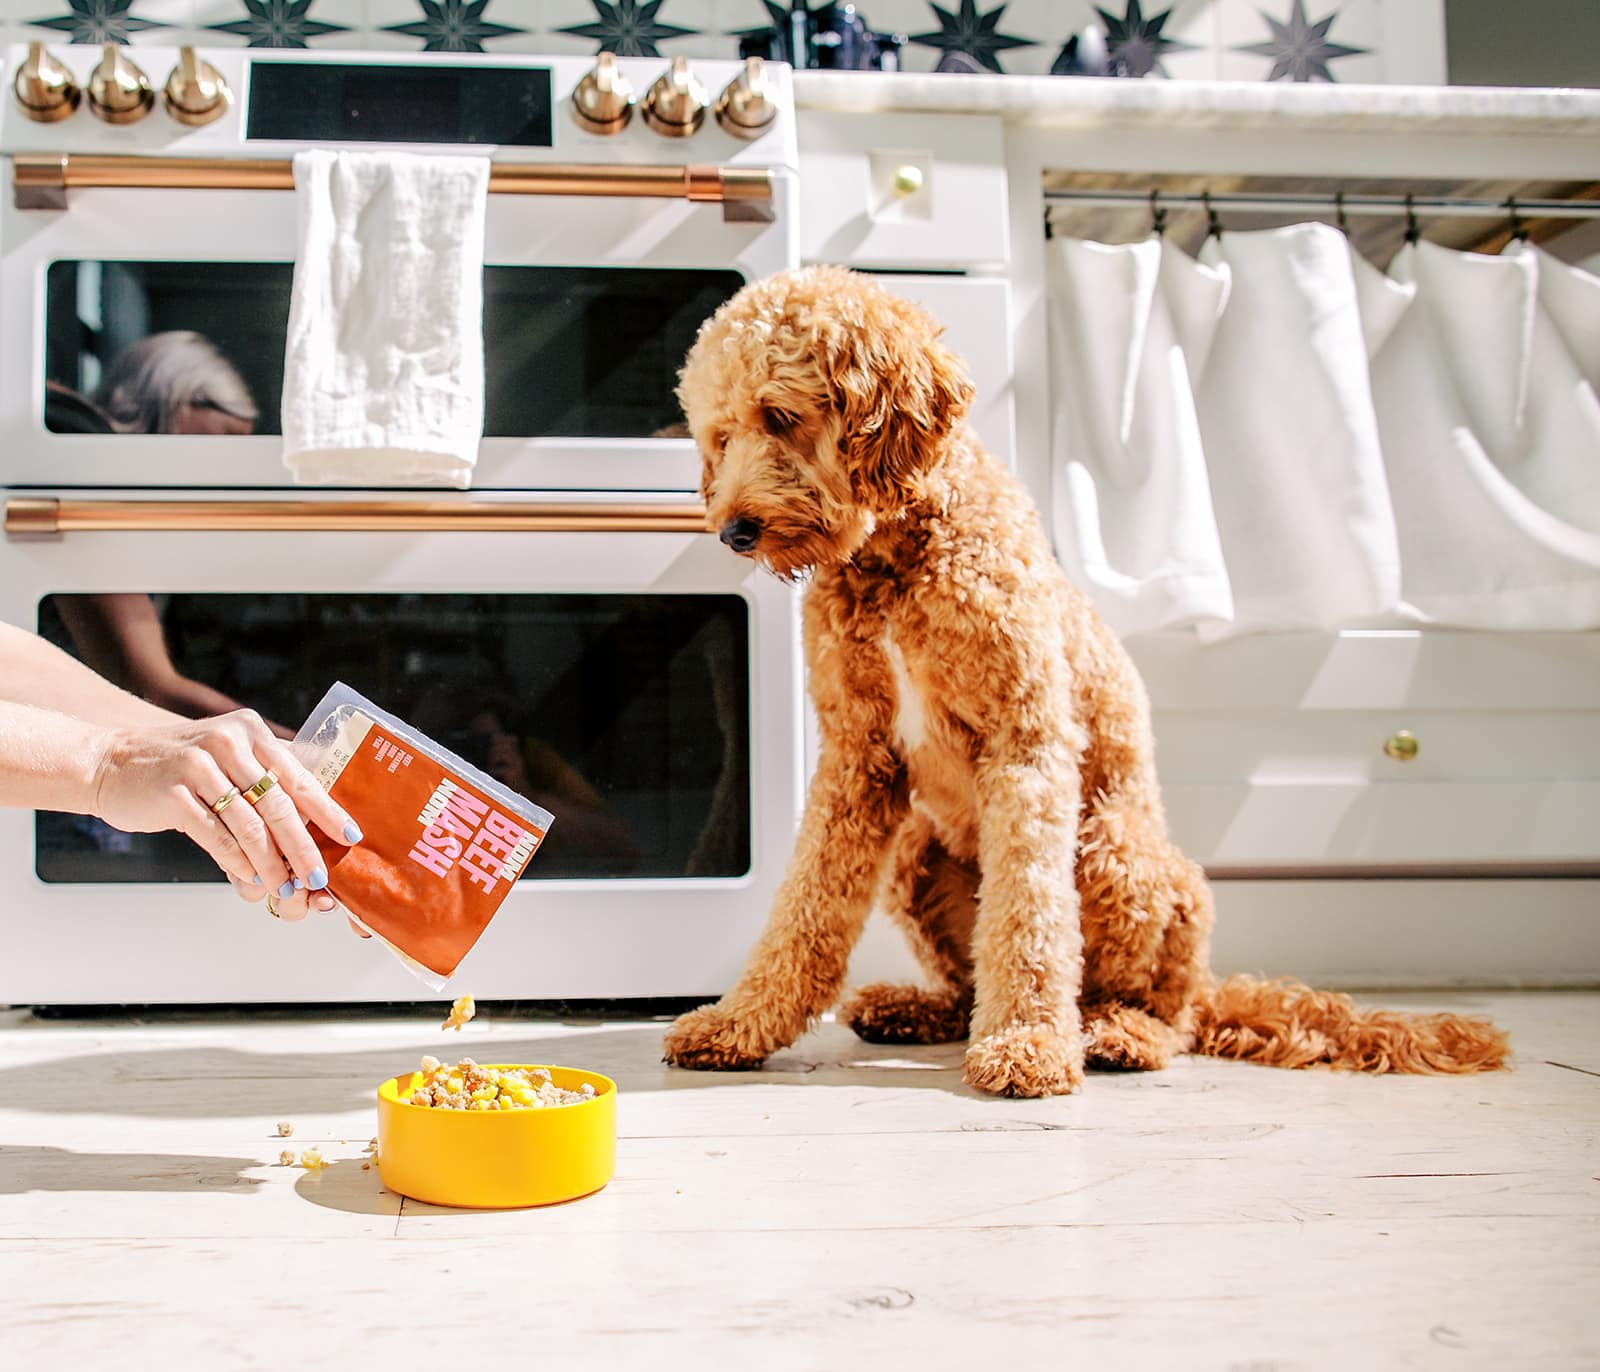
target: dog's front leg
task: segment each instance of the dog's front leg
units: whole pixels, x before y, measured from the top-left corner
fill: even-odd
[[[1078,1005],[1082,976],[1082,940],[1075,877],[1075,845],[1079,811],[1079,748],[1065,732],[1007,729],[985,754],[978,766],[980,890],[974,941],[975,1000],[965,1063],[965,1079],[974,1087],[1000,1095],[1037,1096],[1069,1093],[1082,1082],[1084,1054]]]
[[[682,1016],[664,1038],[664,1058],[678,1066],[711,1069],[753,1068],[800,1036],[811,1022],[836,1000],[845,978],[849,956],[867,918],[889,838],[905,812],[907,801],[904,771],[884,738],[860,738],[826,743],[810,791],[795,851],[765,932],[738,984],[718,1002]]]

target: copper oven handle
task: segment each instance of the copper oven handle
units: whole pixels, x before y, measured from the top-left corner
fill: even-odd
[[[607,502],[568,503],[458,499],[340,500],[144,500],[8,497],[4,507],[4,530],[7,536],[45,536],[87,531],[190,532],[330,531],[643,532],[706,533],[705,506],[693,501],[670,504]]]
[[[287,160],[76,154],[16,154],[13,159],[14,200],[18,208],[64,209],[67,191],[80,188],[293,190],[293,163]],[[488,188],[492,193],[674,199],[723,204],[729,217],[771,219],[772,177],[766,168],[701,165],[660,166],[567,164],[534,165],[491,163]]]

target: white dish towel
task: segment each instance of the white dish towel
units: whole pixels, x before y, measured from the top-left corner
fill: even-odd
[[[1053,532],[1063,564],[1111,627],[1122,636],[1232,619],[1233,605],[1213,508],[1192,387],[1204,364],[1228,295],[1229,270],[1204,266],[1160,239],[1115,246],[1064,238],[1047,245],[1054,426]]]
[[[295,155],[294,175],[299,207],[299,236],[290,313],[282,407],[285,462],[300,484],[469,486],[483,428],[484,386],[482,291],[484,229],[489,165],[487,158],[315,150]]]

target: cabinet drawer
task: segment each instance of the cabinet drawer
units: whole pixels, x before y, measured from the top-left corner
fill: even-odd
[[[1600,872],[1600,636],[1395,632],[1267,636],[1208,646],[1174,636],[1131,644],[1151,694],[1158,761],[1170,823],[1178,843],[1215,873],[1240,876],[1429,872]]]
[[[870,118],[803,110],[798,117],[801,255],[804,260],[865,266],[954,267],[1004,263],[1009,255],[1007,196],[1002,127],[998,119],[937,115],[875,115]]]
[[[1004,279],[890,274],[879,278],[886,288],[924,307],[944,328],[943,341],[961,357],[977,390],[968,419],[990,452],[1010,465],[1014,450],[1014,415],[1011,391],[1012,353],[1008,282]]]

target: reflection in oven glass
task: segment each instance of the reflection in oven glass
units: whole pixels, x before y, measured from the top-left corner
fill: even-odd
[[[557,817],[529,878],[739,876],[750,868],[748,629],[746,603],[734,595],[359,595],[124,593],[48,596],[39,604],[39,632],[117,683],[179,713],[195,717],[248,705],[284,736],[291,736],[333,681],[343,680]],[[208,858],[179,834],[127,835],[82,817],[40,812],[35,867],[44,882],[145,882],[222,880]]]
[[[293,266],[284,263],[56,261],[47,270],[44,415],[48,430],[71,433],[277,433]],[[648,438],[681,422],[675,391],[677,372],[701,322],[744,284],[739,272],[729,270],[491,266],[485,269],[484,335],[486,372],[485,432],[487,436]]]

